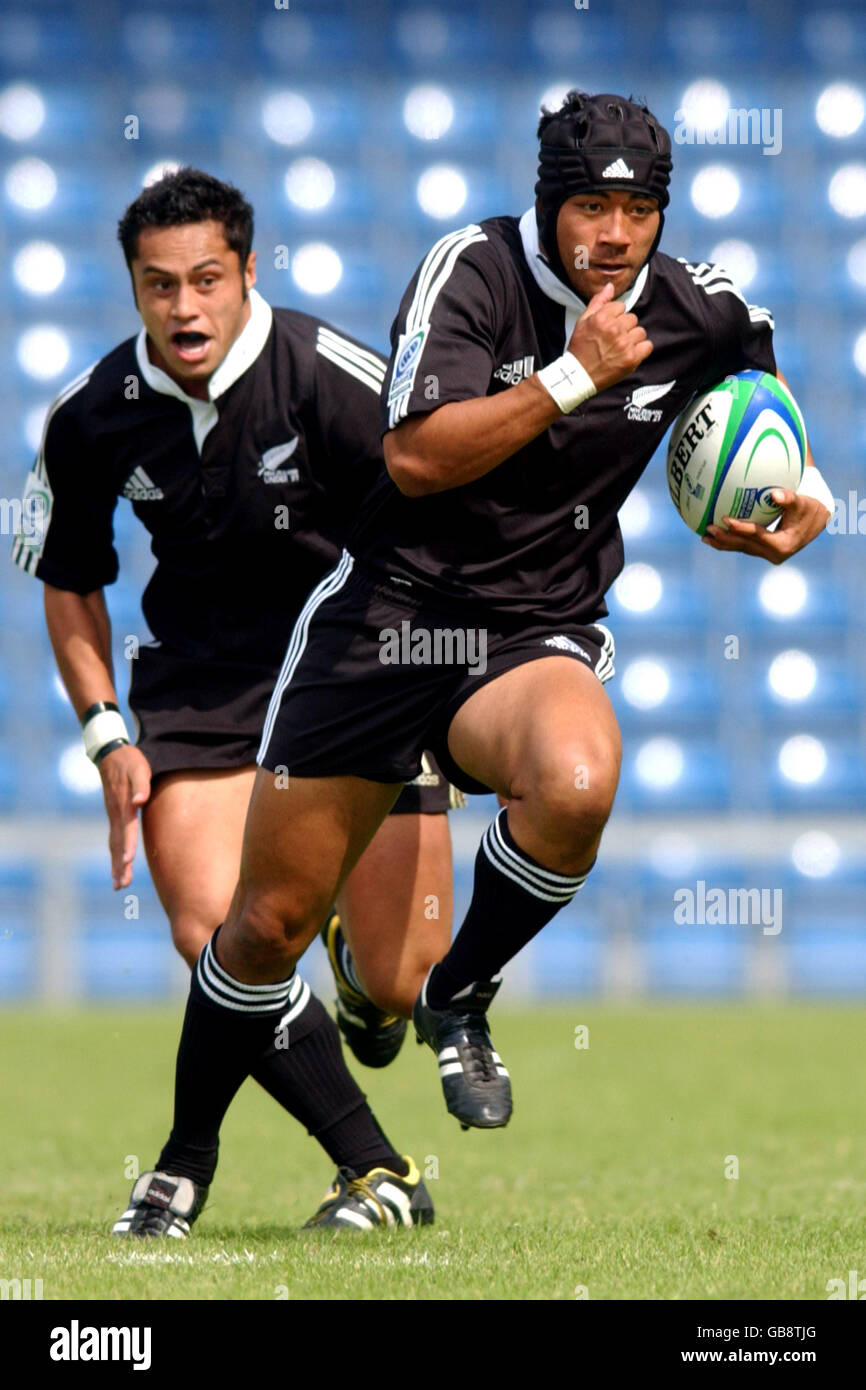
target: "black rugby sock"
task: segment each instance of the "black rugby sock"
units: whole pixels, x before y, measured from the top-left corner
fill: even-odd
[[[345,1065],[338,1029],[318,998],[311,994],[305,1008],[290,1027],[290,1047],[284,1047],[280,1035],[275,1036],[250,1075],[320,1143],[337,1167],[349,1167],[361,1177],[375,1167],[384,1167],[400,1176],[405,1176],[409,1168],[384,1135],[361,1090]]]
[[[219,1131],[225,1112],[247,1075],[252,1074],[279,1103],[308,1129],[338,1166],[347,1166],[361,1176],[377,1166],[404,1177],[409,1169],[382,1132],[364,1096],[346,1068],[337,1029],[319,1001],[296,973],[289,980],[273,986],[247,986],[233,979],[218,964],[212,949],[216,933],[195,966],[177,1059],[174,1124],[171,1135],[157,1162],[157,1168],[208,1185],[216,1168]]]
[[[303,995],[308,988],[295,971],[287,981],[255,987],[235,980],[219,965],[213,950],[219,931],[204,947],[193,972],[176,1065],[174,1121],[171,1134],[157,1161],[157,1170],[188,1177],[201,1184],[209,1185],[217,1162],[219,1131],[226,1110],[249,1072],[275,1037],[278,1028],[304,1000]]]
[[[427,1003],[434,1009],[443,1008],[455,995],[475,982],[490,980],[568,903],[585,881],[590,869],[578,876],[563,875],[542,867],[515,844],[507,825],[507,808],[503,808],[485,833],[476,857],[473,895],[465,918],[444,960],[434,967],[427,983]]]

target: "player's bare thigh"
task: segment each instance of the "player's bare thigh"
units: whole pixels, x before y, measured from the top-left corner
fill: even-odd
[[[615,795],[621,758],[620,734],[610,701],[597,677],[580,661],[553,655],[520,665],[482,687],[461,706],[450,726],[448,740],[450,754],[467,773],[509,800],[508,825],[518,844],[538,862],[555,871],[572,874],[582,872],[593,860]]]
[[[432,814],[402,814],[388,816],[344,884],[337,906],[359,978],[371,998],[383,1009],[408,1017],[431,965],[442,958],[450,945],[453,908],[453,886],[451,845],[447,813]]]
[[[194,964],[204,944],[226,916],[237,881],[245,819],[257,768],[252,765],[238,769],[216,770],[187,770],[160,775],[142,812],[143,837],[150,873],[170,923],[175,946],[190,966]]]
[[[395,802],[402,785],[377,783],[356,777],[286,778],[260,768],[255,779],[245,827],[239,881],[219,939],[218,959],[234,978],[252,984],[267,983],[286,978],[321,926],[344,881]]]

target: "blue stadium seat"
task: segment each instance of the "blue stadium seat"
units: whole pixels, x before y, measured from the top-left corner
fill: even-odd
[[[705,658],[695,657],[669,656],[663,647],[655,647],[650,640],[639,648],[632,641],[626,654],[617,660],[617,678],[607,688],[621,726],[632,740],[661,726],[694,729],[700,726],[714,727],[721,708],[721,689],[717,671]],[[651,708],[640,708],[630,704],[624,693],[623,679],[630,664],[644,660],[654,662],[665,670],[670,682],[668,692],[663,701]]]
[[[5,737],[0,740],[0,813],[6,814],[18,809],[20,804],[24,785],[23,772],[19,748]]]
[[[76,877],[81,912],[80,969],[82,988],[87,996],[155,997],[165,993],[171,981],[175,957],[167,922],[149,876],[143,854],[139,851],[134,870],[133,884],[115,893],[111,886],[108,857],[87,858],[79,866]]]
[[[6,999],[25,998],[33,994],[36,988],[38,963],[37,956],[38,945],[34,916],[39,878],[34,866],[0,859],[0,996]]]
[[[861,811],[866,801],[866,771],[860,758],[851,754],[857,747],[856,725],[852,730],[852,737],[848,741],[821,736],[828,758],[826,772],[816,781],[803,784],[792,782],[783,777],[778,769],[777,754],[782,741],[780,736],[766,747],[768,761],[766,770],[769,798],[774,810],[790,813],[798,811],[824,811],[835,810],[853,812]],[[792,732],[812,734],[811,721],[804,719],[801,728]]]
[[[730,927],[698,926],[673,926],[662,922],[651,926],[641,942],[641,947],[648,986],[652,992],[664,995],[696,995],[717,996],[739,992],[743,989],[747,948],[745,940]]]
[[[866,990],[866,929],[862,924],[862,912],[847,922],[798,931],[786,944],[789,985],[795,993],[861,997]]]
[[[645,643],[656,639],[660,632],[685,629],[698,630],[706,622],[708,607],[706,593],[688,580],[684,575],[681,567],[676,568],[669,561],[666,566],[656,565],[662,584],[661,598],[651,610],[639,611],[625,607],[618,597],[616,584],[607,597],[610,614],[608,625],[615,634],[627,635],[633,647],[638,638]]]
[[[748,673],[751,677],[751,689],[757,700],[759,710],[770,723],[806,723],[811,728],[815,719],[821,719],[824,728],[827,721],[859,714],[864,706],[865,691],[862,676],[836,654],[826,656],[805,645],[804,650],[814,659],[817,669],[816,686],[806,699],[794,701],[782,699],[770,688],[767,672],[776,653],[772,650],[767,651],[765,660],[754,664]],[[779,650],[784,650],[780,643]]]
[[[643,813],[664,811],[682,813],[697,810],[711,811],[726,809],[730,806],[734,784],[732,766],[724,749],[704,738],[689,739],[681,736],[680,729],[654,730],[652,736],[671,738],[682,748],[683,763],[681,776],[672,785],[648,784],[639,778],[636,769],[641,745],[634,740],[625,751],[617,802],[621,808]],[[741,806],[743,791],[739,784],[736,789],[736,803]]]
[[[596,993],[601,986],[606,936],[602,924],[594,914],[578,911],[573,903],[555,918],[534,940],[531,947],[531,968],[533,983],[541,995],[547,997]]]

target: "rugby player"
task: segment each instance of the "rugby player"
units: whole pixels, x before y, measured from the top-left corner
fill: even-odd
[[[230,1102],[246,1059],[256,1059],[292,986],[293,971],[343,878],[430,746],[449,777],[469,793],[492,790],[507,802],[481,840],[470,907],[451,947],[420,985],[413,1015],[417,1036],[436,1052],[447,1106],[465,1127],[507,1124],[512,1105],[508,1075],[492,1046],[485,1016],[500,970],[579,890],[593,866],[617,785],[621,739],[604,684],[613,673],[613,640],[603,623],[604,595],[624,563],[617,514],[676,415],[696,391],[746,367],[775,372],[770,314],[747,304],[721,267],[687,264],[658,253],[671,166],[669,136],[647,108],[619,96],[571,93],[557,113],[543,113],[537,203],[522,217],[497,217],[442,237],[416,271],[395,320],[387,391],[383,472],[366,500],[341,562],[313,593],[296,628],[266,721],[246,827],[240,882],[214,951],[232,989],[250,1003],[244,1013],[207,1009],[203,986],[214,943],[207,944],[193,978],[179,1053],[177,1102],[188,1143],[199,1129],[204,1143]],[[774,532],[739,523],[713,530],[708,543],[780,563],[806,545],[827,523],[827,490],[810,459],[801,493],[783,492],[783,520]],[[394,632],[413,640],[460,629],[486,641],[485,664],[392,662]],[[658,387],[652,413],[630,410],[636,388]],[[166,1156],[176,1171],[188,1171],[183,1145],[172,1139]],[[251,1011],[264,989],[273,990],[271,1013]],[[236,1069],[220,1069],[218,1054],[232,1043]],[[275,784],[280,766],[291,770],[288,793]],[[578,506],[588,508],[588,528],[574,527]]]
[[[83,729],[85,746],[103,779],[114,889],[130,885],[140,809],[146,856],[178,950],[191,967],[227,912],[238,873],[243,829],[263,720],[290,633],[309,590],[332,568],[353,509],[381,466],[378,418],[385,359],[316,319],[269,305],[254,291],[253,212],[238,191],[199,171],[184,169],[143,190],[118,226],[143,328],[61,391],[49,412],[39,456],[27,489],[45,498],[42,534],[34,546],[18,538],[13,558],[43,582],[47,625],[61,674]],[[396,1054],[407,1025],[391,1008],[450,941],[451,865],[447,826],[448,786],[428,761],[405,792],[344,885],[341,903],[347,937],[359,924],[361,948],[354,963],[335,917],[326,925],[327,944],[337,974],[339,1025],[362,1062],[382,1066]],[[392,1149],[345,1066],[335,1025],[306,984],[296,977],[274,1032],[252,1075],[319,1140],[340,1171],[321,1218],[326,1224],[382,1224],[392,1213],[428,1220],[433,1211],[415,1168]],[[141,646],[132,663],[130,702],[139,735],[133,745],[118,708],[111,658],[111,631],[103,590],[118,577],[111,519],[119,498],[126,497],[151,535],[157,565],[142,602],[154,640]],[[210,1149],[190,1176],[199,1179],[197,1194],[160,1174],[140,1177],[118,1233],[181,1233],[212,1172]],[[232,1007],[232,987],[215,965],[208,976],[207,995]],[[373,1006],[360,981],[376,991],[385,1008]],[[436,894],[438,915],[424,914],[429,894]],[[315,853],[313,822],[300,833]]]

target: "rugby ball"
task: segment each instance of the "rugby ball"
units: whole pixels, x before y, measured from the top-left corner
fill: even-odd
[[[667,450],[667,480],[672,501],[687,525],[701,537],[709,524],[721,525],[724,516],[769,525],[782,510],[771,500],[774,487],[798,490],[805,462],[806,439],[803,417],[789,390],[774,375],[756,370],[746,370],[727,377],[711,389],[693,398],[674,423]]]

